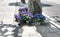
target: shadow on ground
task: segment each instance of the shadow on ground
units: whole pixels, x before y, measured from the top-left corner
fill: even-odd
[[[41,3],[42,5],[42,7],[50,7],[54,5],[49,4]]]
[[[45,31],[48,30],[47,28],[44,27],[50,27],[49,23],[44,23],[45,24],[39,25],[35,23],[35,24],[23,24],[22,26],[16,26],[16,25],[9,25],[7,27],[12,27],[12,28],[16,28],[12,32],[15,32],[13,34],[11,34],[11,37],[13,35],[14,37],[23,37],[17,34],[21,34],[24,31],[22,30],[22,26],[24,26],[27,25],[32,27],[32,26],[35,26],[37,28],[37,32],[41,33],[42,35],[44,34],[42,34],[43,33],[42,31],[44,30]],[[7,32],[7,30],[4,31],[4,32],[2,33],[3,34]],[[9,34],[8,35],[5,35],[7,37]],[[36,24],[36,25],[35,24]],[[3,36],[4,36],[4,35]]]
[[[37,28],[37,32],[41,34],[42,36],[43,37],[55,37],[56,36],[57,37],[56,33],[57,34],[59,31],[60,33],[60,30],[58,29],[54,26],[49,23],[46,23],[46,24],[38,26],[36,26]]]
[[[9,3],[9,6],[20,6],[20,2],[15,2],[13,3]],[[54,5],[49,4],[41,3],[42,5],[42,7],[50,7]]]
[[[59,24],[60,22],[60,16],[52,16],[52,18],[54,18]]]
[[[9,6],[20,6],[20,2],[15,2],[13,3],[9,3]]]
[[[16,27],[14,31],[13,30],[14,34],[13,33],[14,37],[23,37],[20,35],[21,36],[17,35],[22,33],[22,31],[21,26],[17,27]]]

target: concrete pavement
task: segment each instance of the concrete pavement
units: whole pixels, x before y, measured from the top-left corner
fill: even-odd
[[[47,1],[48,0],[42,1],[42,10],[43,10],[43,13],[49,17],[50,20],[53,20],[49,22],[53,23],[55,25],[60,29],[60,4],[56,4],[57,3],[51,2],[51,1]],[[53,22],[52,22],[53,21]]]
[[[38,29],[34,26],[26,26],[28,25],[22,27],[23,31],[22,33],[22,37],[42,37],[42,35],[36,31]]]
[[[56,27],[51,24],[43,24],[45,25],[37,26],[37,30],[42,36],[43,37],[60,37],[60,30],[56,28]]]
[[[1,0],[0,3],[0,17],[1,15],[0,20],[1,22],[2,20],[4,24],[8,23],[6,24],[12,24],[14,16],[15,8],[15,6],[10,6],[9,4],[13,2],[16,2],[16,0]]]
[[[46,0],[52,2],[53,2],[57,4],[60,4],[60,0]]]
[[[31,25],[27,24],[25,26],[25,24],[21,26],[17,26],[17,24],[15,25],[6,25],[0,26],[0,37],[60,37],[60,30],[54,26],[50,23],[46,22],[46,23],[42,25],[36,24],[38,23],[30,24]]]
[[[21,34],[21,27],[18,26],[18,27],[14,25],[2,25],[4,26],[0,26],[0,37],[20,37],[22,36],[18,34]]]

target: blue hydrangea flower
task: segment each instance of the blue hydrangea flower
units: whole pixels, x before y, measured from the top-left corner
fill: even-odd
[[[36,18],[45,20],[45,16],[44,16],[41,14],[35,14],[34,18],[35,16]]]

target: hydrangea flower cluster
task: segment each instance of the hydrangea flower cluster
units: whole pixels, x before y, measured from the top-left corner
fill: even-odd
[[[43,21],[44,23],[45,18],[46,20],[45,16],[44,16],[41,14],[35,14],[35,16],[34,16],[37,21],[42,23]]]
[[[37,21],[40,22],[44,22],[45,18],[46,20],[45,16],[44,16],[41,14],[37,14],[33,15],[33,14],[27,11],[27,8],[19,8],[19,12],[17,16],[16,14],[15,16],[17,19],[28,20],[32,20],[32,18]]]

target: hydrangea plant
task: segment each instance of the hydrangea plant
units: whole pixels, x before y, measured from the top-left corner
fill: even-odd
[[[15,18],[17,18],[17,20],[23,20],[23,22],[26,21],[30,21],[28,22],[34,21],[38,22],[43,23],[46,18],[45,19],[45,15],[44,17],[43,15],[38,13],[34,15],[32,13],[28,12],[26,8],[19,8],[19,12],[16,16],[15,14]],[[33,19],[32,20],[32,18],[33,18]]]
[[[27,21],[31,22],[31,21],[33,17],[34,16],[30,13],[26,12],[25,15],[23,12],[22,19],[23,20]]]
[[[35,16],[34,16],[36,21],[41,22],[39,23],[43,23],[46,18],[44,18],[46,17],[41,14],[35,14]]]

